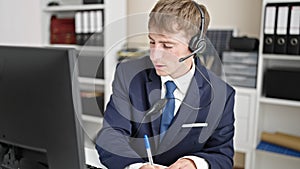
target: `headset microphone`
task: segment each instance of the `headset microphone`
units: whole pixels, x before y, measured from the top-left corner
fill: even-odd
[[[145,117],[158,113],[160,113],[160,110],[162,110],[166,104],[168,100],[169,99],[162,98],[164,99],[161,99],[154,103],[154,104],[147,112],[144,117]],[[143,118],[142,122],[144,120]]]
[[[134,133],[132,137],[135,138],[139,131],[143,122],[144,122],[145,118],[151,115],[159,113],[159,114],[163,113],[161,111],[165,106],[168,100],[169,99],[164,99],[166,98],[162,99],[161,99],[154,103],[154,105],[147,111],[143,117],[143,118],[140,122],[138,127],[137,128],[136,132]]]
[[[179,62],[183,62],[184,61],[190,57],[194,55],[195,55],[195,54],[200,52],[201,54],[203,52],[206,46],[206,43],[203,43],[201,46],[190,54],[186,56],[179,59]]]

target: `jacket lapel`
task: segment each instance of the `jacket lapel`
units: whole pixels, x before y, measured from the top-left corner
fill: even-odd
[[[149,74],[149,80],[146,84],[146,88],[150,105],[151,106],[153,106],[160,98],[161,100],[161,80],[159,76],[155,73],[155,69],[152,69],[150,73]],[[160,110],[160,112],[158,112],[150,116],[148,119],[150,123],[153,135],[154,144],[155,149],[156,149],[159,142],[159,136],[161,111],[163,110]]]

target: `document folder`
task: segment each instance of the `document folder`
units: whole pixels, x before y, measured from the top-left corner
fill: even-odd
[[[276,12],[276,6],[273,4],[267,4],[265,8],[265,12],[264,27],[264,36],[263,49],[263,53],[273,53],[274,49],[275,34],[275,30]]]
[[[300,38],[300,3],[298,4],[292,4],[290,5],[289,26],[288,36],[287,47],[287,54],[296,55],[300,54],[299,46]]]
[[[279,5],[277,11],[277,22],[275,40],[274,53],[279,54],[286,54],[287,44],[287,38],[288,16],[289,8],[287,4]]]

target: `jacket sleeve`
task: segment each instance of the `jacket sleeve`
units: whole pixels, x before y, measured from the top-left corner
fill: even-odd
[[[122,169],[131,164],[136,163],[141,163],[146,162],[131,148],[130,143],[131,127],[130,116],[131,108],[129,99],[128,95],[127,84],[122,75],[124,72],[121,65],[119,65],[116,70],[115,77],[113,83],[113,93],[107,106],[104,116],[103,126],[98,135],[96,141],[96,148],[100,157],[99,157],[102,164],[109,168],[118,169]]]

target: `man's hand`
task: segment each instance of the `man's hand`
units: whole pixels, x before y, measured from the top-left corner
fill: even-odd
[[[157,165],[153,165],[147,164],[145,165],[144,165],[139,169],[165,169],[165,167]]]
[[[185,158],[184,158],[177,160],[177,161],[167,168],[168,169],[197,169],[195,164],[192,160]]]

